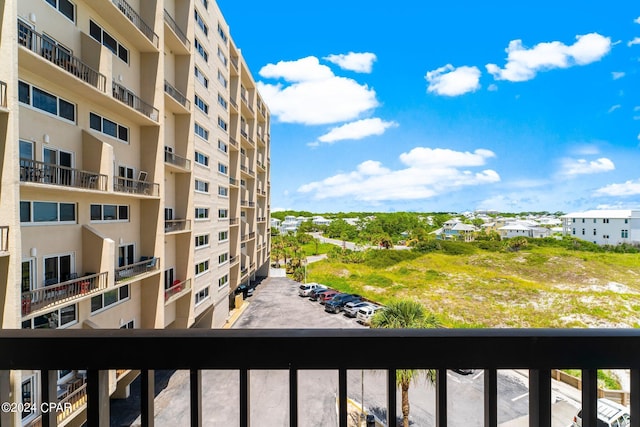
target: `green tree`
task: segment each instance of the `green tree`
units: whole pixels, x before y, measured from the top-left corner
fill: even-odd
[[[371,323],[371,327],[378,328],[434,328],[440,325],[437,319],[433,314],[427,313],[423,306],[418,302],[411,300],[401,300],[390,304],[375,314]],[[409,415],[410,411],[409,398],[409,391],[410,385],[422,377],[426,377],[431,384],[435,384],[436,374],[435,370],[417,370],[405,369],[396,371],[396,386],[401,389],[402,410],[403,418],[403,427],[409,427]]]

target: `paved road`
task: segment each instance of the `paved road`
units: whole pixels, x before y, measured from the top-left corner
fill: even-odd
[[[238,328],[363,328],[358,323],[340,314],[326,314],[321,306],[297,295],[297,283],[285,278],[268,278],[257,288],[248,305],[233,327]],[[336,399],[338,386],[337,371],[300,371],[299,376],[299,425],[303,427],[337,427]],[[284,371],[253,371],[250,378],[251,396],[251,427],[279,427],[288,425],[288,373]],[[239,426],[238,401],[239,388],[238,372],[216,371],[203,371],[203,426]],[[483,372],[478,371],[472,375],[464,377],[450,371],[448,379],[449,426],[483,426]],[[189,418],[189,377],[187,371],[177,371],[168,375],[164,372],[163,390],[156,395],[156,426],[187,426]],[[524,418],[528,411],[527,378],[512,371],[501,371],[498,376],[498,421],[513,426],[527,425]],[[383,372],[357,370],[348,372],[348,397],[359,403],[364,400],[365,407],[382,419],[386,417],[386,376]],[[410,388],[412,426],[434,426],[434,388],[423,380]],[[335,349],[335,351],[362,351],[364,358],[367,349]],[[131,423],[112,423],[112,426],[131,425]],[[256,357],[260,356],[260,349],[256,349]],[[364,379],[364,399],[362,393]],[[397,413],[402,414],[398,406]]]

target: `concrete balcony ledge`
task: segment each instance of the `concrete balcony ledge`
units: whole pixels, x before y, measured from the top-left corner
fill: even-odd
[[[175,301],[182,296],[190,293],[191,289],[191,279],[188,279],[184,281],[177,281],[169,288],[165,290],[165,306]]]
[[[114,272],[115,274],[115,282],[119,284],[128,281],[137,280],[146,277],[147,273],[158,273],[160,266],[160,259],[156,257],[142,257],[139,262],[117,267]]]

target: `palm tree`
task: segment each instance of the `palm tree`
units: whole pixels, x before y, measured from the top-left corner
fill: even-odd
[[[419,303],[412,300],[402,300],[390,304],[383,309],[378,311],[373,318],[371,323],[371,327],[378,328],[433,328],[439,325],[437,318],[432,314],[427,313],[423,306]],[[410,409],[409,400],[409,389],[411,384],[422,377],[426,377],[431,384],[435,384],[436,370],[417,370],[405,369],[396,371],[396,385],[401,391],[403,422],[403,427],[409,427],[409,413]]]

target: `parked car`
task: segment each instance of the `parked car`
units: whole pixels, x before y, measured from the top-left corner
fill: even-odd
[[[362,299],[360,295],[350,294],[340,294],[335,296],[330,300],[325,303],[325,311],[327,312],[338,313],[343,310],[345,304],[349,303],[347,302],[360,301]]]
[[[334,290],[328,290],[326,291],[321,293],[318,299],[320,304],[324,304],[340,293]]]
[[[375,305],[370,306],[359,309],[356,317],[358,322],[364,325],[369,325],[372,318],[376,311],[380,310],[383,307]]]
[[[327,288],[325,289],[320,288],[316,288],[309,293],[309,300],[313,301],[317,301],[322,293],[323,293],[332,289]]]
[[[373,303],[364,301],[353,301],[345,304],[343,311],[345,316],[355,318],[357,315],[358,310],[367,306],[374,305]]]
[[[236,288],[234,292],[236,296],[237,295],[242,294],[244,299],[253,295],[254,287],[251,286],[247,284],[242,284]]]
[[[306,284],[301,284],[299,287],[299,295],[302,297],[308,297],[313,289],[327,289],[327,287],[321,284],[315,283],[308,283]]]
[[[608,399],[600,398],[597,403],[597,414],[598,418],[597,425],[599,427],[628,427],[630,424],[630,416],[629,411],[626,407]],[[580,410],[574,418],[572,427],[582,427],[582,410]]]

